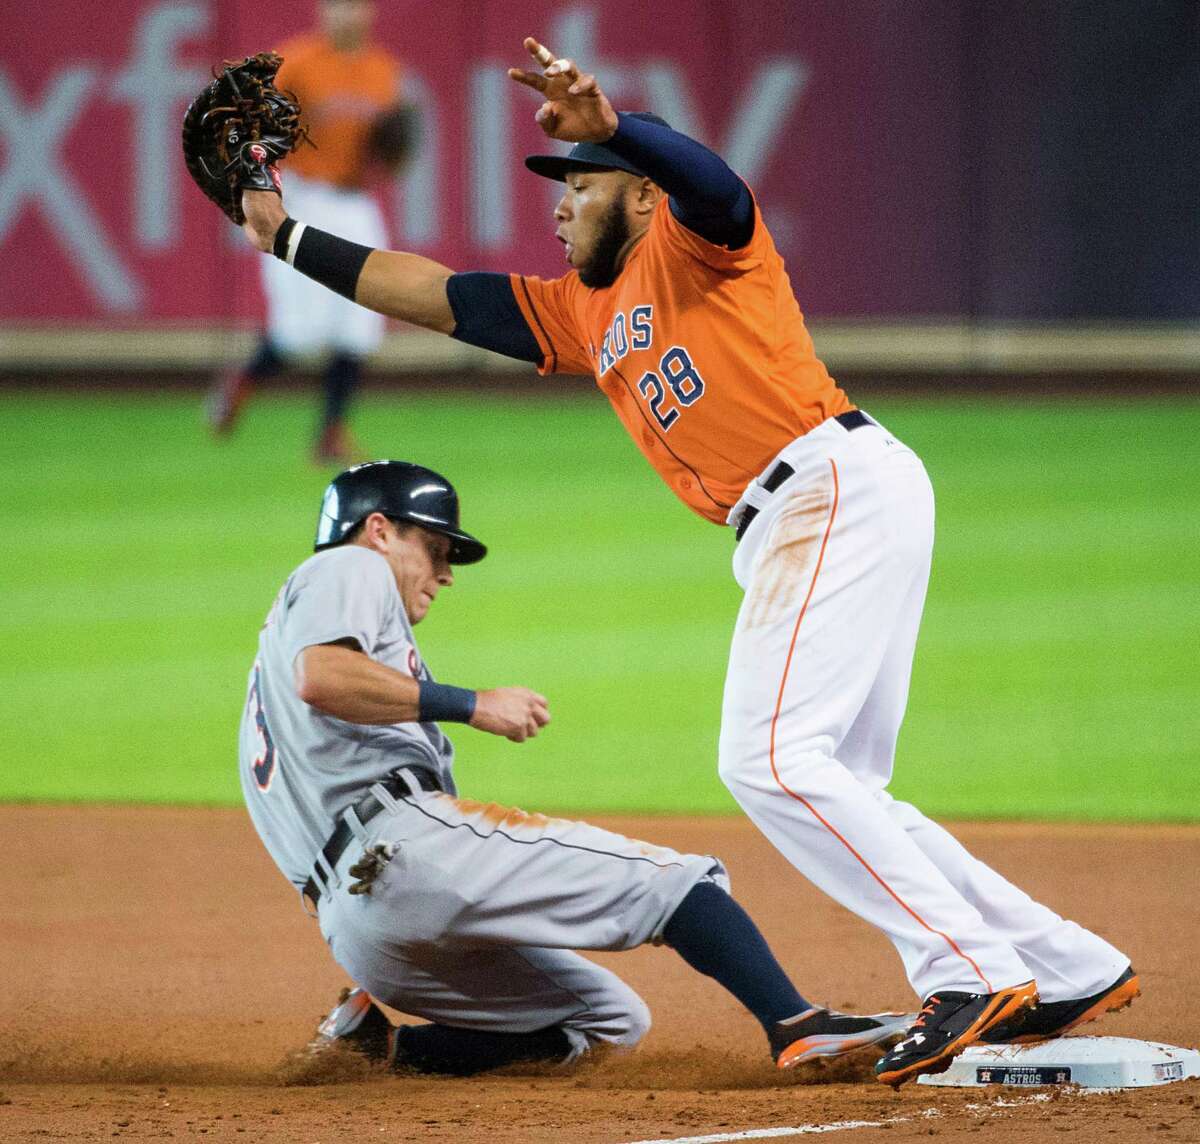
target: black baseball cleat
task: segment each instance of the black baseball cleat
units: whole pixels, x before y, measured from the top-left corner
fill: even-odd
[[[943,1072],[958,1053],[981,1038],[988,1030],[1034,1004],[1037,999],[1036,984],[1030,981],[992,994],[945,991],[930,995],[908,1034],[876,1063],[875,1074],[881,1082],[896,1088],[916,1075]]]
[[[1081,1024],[1127,1007],[1140,995],[1140,984],[1138,976],[1130,965],[1113,983],[1096,993],[1085,998],[1055,1002],[1038,1002],[1028,1010],[995,1025],[979,1038],[980,1042],[990,1044],[1032,1044],[1061,1036]]]
[[[775,1024],[769,1035],[771,1052],[778,1069],[789,1069],[805,1061],[820,1057],[836,1057],[860,1048],[901,1036],[914,1020],[915,1014],[885,1013],[866,1015],[847,1014],[824,1008],[812,1008],[788,1020]]]
[[[313,1040],[308,1047],[310,1054],[323,1052],[337,1045],[342,1045],[365,1056],[373,1062],[391,1061],[394,1045],[394,1028],[385,1015],[371,1000],[370,996],[360,988],[342,990],[338,1004],[321,1023]]]

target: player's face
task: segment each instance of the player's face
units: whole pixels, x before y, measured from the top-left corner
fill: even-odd
[[[319,7],[321,25],[324,32],[342,50],[353,50],[362,44],[369,34],[374,14],[373,0],[323,0]]]
[[[631,225],[630,192],[637,182],[635,177],[619,171],[594,171],[581,169],[567,173],[564,193],[555,209],[556,237],[564,243],[567,262],[578,271],[585,285],[596,288],[611,285],[641,232],[635,233]]]
[[[415,625],[425,617],[441,588],[453,585],[453,575],[449,561],[451,543],[448,537],[417,526],[402,528],[392,525],[387,538],[385,555],[393,571],[401,598],[410,622]]]

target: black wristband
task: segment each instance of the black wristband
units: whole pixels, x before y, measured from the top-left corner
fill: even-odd
[[[475,691],[438,683],[432,680],[419,680],[419,718],[421,722],[435,722],[448,721],[466,723],[473,717],[477,696]]]
[[[317,282],[353,301],[358,278],[372,248],[348,241],[288,217],[277,232],[272,247],[274,255]]]
[[[276,233],[273,245],[273,255],[281,260],[288,261],[288,245],[291,234],[297,224],[295,219],[287,217],[281,224]]]

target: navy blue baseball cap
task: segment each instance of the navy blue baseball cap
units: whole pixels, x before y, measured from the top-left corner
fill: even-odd
[[[574,145],[566,155],[536,155],[525,157],[525,166],[536,174],[559,181],[565,181],[568,170],[582,168],[599,170],[618,169],[638,176],[649,177],[643,171],[602,144],[587,142],[581,142]],[[621,112],[623,116],[669,127],[668,123],[657,115],[646,112]]]

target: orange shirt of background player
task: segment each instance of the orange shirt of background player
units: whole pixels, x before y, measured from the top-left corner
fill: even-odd
[[[633,249],[613,287],[589,290],[574,271],[555,281],[511,275],[515,296],[544,356],[539,373],[592,373],[639,449],[680,499],[703,517],[721,524],[747,485],[787,443],[832,416],[855,408],[816,356],[780,256],[757,210],[752,240],[737,252],[714,246],[679,224],[664,197],[657,207],[647,233]]]
[[[338,52],[324,36],[313,34],[294,38],[278,49],[283,61],[276,83],[280,89],[294,93],[315,147],[300,147],[286,159],[288,170],[349,189],[361,189],[366,175],[365,138],[373,116],[397,103],[400,91],[400,66],[389,53],[378,47],[365,47],[353,52]]]

